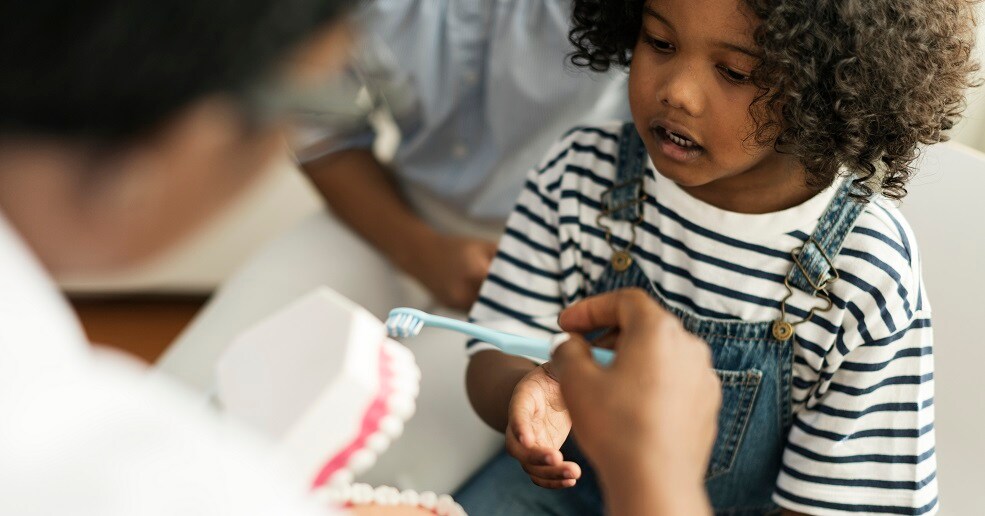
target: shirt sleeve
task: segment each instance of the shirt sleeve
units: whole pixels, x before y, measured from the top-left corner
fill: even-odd
[[[393,6],[383,2],[366,2],[361,4],[353,15],[352,23],[362,29],[351,53],[349,66],[341,73],[335,75],[331,84],[334,90],[312,98],[319,100],[320,106],[311,106],[315,116],[298,115],[295,120],[295,130],[290,143],[297,162],[303,164],[337,152],[353,149],[372,149],[377,137],[376,125],[371,122],[372,114],[367,112],[365,118],[355,119],[348,116],[341,118],[321,115],[350,111],[355,106],[365,105],[371,98],[386,97],[386,108],[374,106],[398,120],[392,120],[399,125],[406,125],[406,121],[400,119],[401,111],[398,99],[404,97],[395,93],[411,91],[413,87],[405,74],[400,73],[399,68],[392,60],[391,54],[384,41],[377,32],[383,28],[380,22],[399,17],[402,7]],[[328,113],[317,113],[323,109]]]
[[[560,331],[556,321],[565,304],[561,282],[567,277],[560,261],[559,220],[560,189],[556,187],[563,172],[570,136],[553,145],[538,167],[529,172],[523,189],[510,216],[496,256],[470,315],[470,320],[498,330],[539,338],[547,338]],[[473,340],[468,343],[469,356],[483,349],[495,349],[492,345]]]
[[[933,338],[930,308],[926,302],[915,247],[901,254],[883,253],[881,260],[858,250],[858,242],[849,242],[842,254],[854,255],[855,265],[842,261],[843,281],[853,284],[855,296],[843,299],[845,318],[802,409],[794,417],[773,499],[783,507],[808,514],[933,514],[939,509],[935,451]]]

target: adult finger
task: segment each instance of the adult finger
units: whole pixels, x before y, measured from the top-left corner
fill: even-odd
[[[619,341],[621,340],[621,331],[617,328],[611,328],[592,341],[591,342],[591,346],[608,349],[614,349]]]
[[[617,327],[624,332],[638,332],[663,317],[672,317],[659,306],[647,293],[640,289],[634,288],[616,291],[591,297],[574,304],[561,313],[558,322],[562,329],[572,332],[586,333],[603,328]]]
[[[601,368],[593,359],[589,345],[582,336],[571,334],[560,334],[552,342],[552,354],[550,370],[551,374],[559,383],[563,390],[567,388],[586,387],[593,384],[602,372]]]

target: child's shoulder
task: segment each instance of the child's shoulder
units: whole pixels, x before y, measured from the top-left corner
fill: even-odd
[[[923,314],[929,313],[929,305],[923,291],[920,261],[916,239],[910,226],[896,205],[888,199],[879,197],[869,203],[859,217],[857,224],[846,238],[837,263],[845,287],[841,294],[866,317],[872,336],[877,339],[879,334],[888,335],[902,329],[908,324]],[[884,331],[878,331],[881,326]]]
[[[868,203],[859,217],[855,227],[845,240],[845,250],[864,252],[880,258],[882,262],[893,265],[897,272],[917,272],[918,256],[915,235],[905,217],[894,202],[884,197],[877,197]]]

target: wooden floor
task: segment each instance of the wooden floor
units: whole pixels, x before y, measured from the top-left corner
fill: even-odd
[[[75,296],[70,299],[79,316],[91,342],[118,348],[128,352],[150,363],[156,360],[164,350],[191,320],[207,301],[207,296],[175,296],[81,297]]]

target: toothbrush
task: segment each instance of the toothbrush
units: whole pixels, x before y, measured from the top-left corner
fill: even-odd
[[[425,326],[457,331],[493,345],[505,353],[538,359],[546,361],[550,360],[551,344],[550,340],[525,337],[509,333],[493,330],[474,324],[432,314],[412,308],[395,308],[389,314],[385,324],[389,335],[395,338],[408,338],[418,336]],[[592,352],[594,358],[601,366],[610,364],[614,355],[611,350],[593,347]]]

